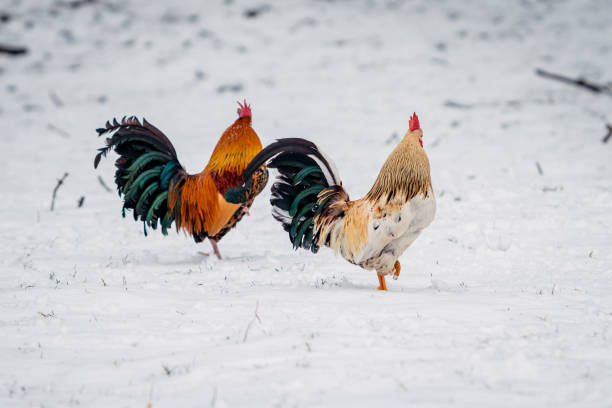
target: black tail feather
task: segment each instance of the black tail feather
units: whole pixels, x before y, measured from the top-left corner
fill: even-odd
[[[187,176],[177,158],[175,149],[169,139],[160,131],[144,119],[142,123],[134,116],[128,118],[124,117],[119,123],[115,118],[112,122],[107,121],[105,127],[97,129],[98,135],[113,134],[106,139],[106,145],[100,149],[94,160],[94,167],[97,168],[102,157],[107,155],[110,150],[114,150],[119,156],[115,163],[116,168],[115,179],[119,195],[124,195],[124,203],[122,213],[125,217],[125,209],[133,209],[134,219],[143,221],[145,234],[147,226],[157,230],[158,222],[161,226],[162,233],[167,234],[167,230],[172,224],[174,217],[168,210],[168,190],[170,185],[178,183]]]
[[[320,247],[316,244],[318,236],[315,223],[315,218],[323,209],[319,204],[319,196],[325,190],[334,186],[340,187],[341,182],[333,164],[318,148],[315,144],[307,140],[298,138],[288,138],[278,140],[265,148],[252,160],[243,174],[244,181],[248,180],[253,172],[266,163],[268,167],[277,169],[279,175],[271,190],[272,194],[270,201],[273,207],[273,215],[288,233],[294,248],[301,247],[316,253]]]
[[[293,159],[308,156],[313,162],[322,164],[321,174],[326,177],[328,184],[339,184],[340,180],[333,164],[318,148],[315,144],[305,139],[299,138],[285,138],[280,139],[264,148],[248,165],[243,174],[243,180],[246,182],[259,167],[281,153],[285,154],[284,158],[288,161],[277,160],[277,167],[289,168],[294,167],[289,162]]]

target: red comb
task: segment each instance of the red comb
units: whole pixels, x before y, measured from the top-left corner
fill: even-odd
[[[420,128],[419,120],[415,112],[413,115],[410,119],[409,124],[409,129],[410,131],[419,130]]]
[[[237,104],[238,102],[239,107],[237,111],[240,118],[248,116],[248,117],[252,117],[251,108],[247,103],[245,99],[243,103],[242,103],[238,101]]]

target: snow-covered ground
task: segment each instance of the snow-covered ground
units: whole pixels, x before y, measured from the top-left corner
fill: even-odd
[[[101,0],[70,7],[71,1],[0,0],[0,9],[12,18],[0,24],[0,43],[28,46],[30,54],[19,57],[0,56],[0,220],[0,407],[182,407],[563,406],[612,407],[612,143],[602,144],[606,122],[612,122],[612,98],[535,76],[536,66],[603,83],[612,79],[612,7],[609,1],[290,1],[281,2]],[[245,98],[253,105],[254,127],[265,145],[280,136],[311,138],[335,160],[349,194],[356,199],[369,190],[384,159],[407,129],[409,114],[419,113],[438,201],[437,219],[401,258],[403,273],[386,294],[376,290],[377,278],[324,249],[316,255],[292,250],[288,238],[271,216],[267,189],[245,219],[220,244],[224,261],[197,254],[210,244],[197,245],[182,234],[143,236],[142,225],[120,217],[121,201],[97,182],[99,174],[112,187],[113,157],[94,172],[94,150],[103,144],[93,131],[113,116],[144,116],[170,136],[187,170],[201,171],[222,131],[235,119],[236,100]],[[69,172],[51,213],[51,191],[64,172]]]

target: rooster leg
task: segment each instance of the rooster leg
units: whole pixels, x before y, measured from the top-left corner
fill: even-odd
[[[394,266],[394,270],[393,279],[396,280],[397,280],[400,274],[401,269],[401,265],[400,265],[399,261],[396,260]]]
[[[217,241],[213,239],[209,238],[209,240],[213,249],[214,254],[215,254],[220,261],[222,258],[217,245]]]
[[[383,275],[379,273],[376,275],[378,276],[379,284],[378,290],[382,290],[386,291],[387,289],[384,275]]]

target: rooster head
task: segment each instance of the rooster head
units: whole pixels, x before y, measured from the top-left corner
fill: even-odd
[[[419,120],[417,115],[415,114],[417,113],[413,113],[413,114],[409,121],[409,131],[412,132],[418,130],[420,130],[419,142],[423,147],[422,136],[422,131],[420,128]]]
[[[252,116],[250,104],[249,106],[246,101],[245,99],[242,104],[240,101],[237,102],[239,106],[240,107],[236,110],[240,118],[245,117],[250,117]]]

